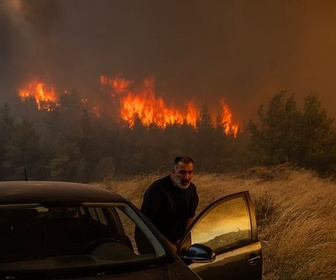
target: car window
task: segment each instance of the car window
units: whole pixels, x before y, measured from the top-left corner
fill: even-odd
[[[166,253],[160,242],[135,211],[128,205],[124,203],[82,203],[78,205],[54,205],[40,204],[0,206],[0,271],[11,268],[20,269],[25,269],[24,262],[28,262],[30,268],[39,269],[54,269],[58,267],[67,267],[94,266],[110,264],[131,263],[151,261],[155,265],[155,260],[164,257]],[[149,250],[145,251],[139,250],[136,235],[138,231],[145,240]]]
[[[191,240],[192,244],[197,243],[205,244],[211,248],[217,253],[244,243],[251,241],[252,237],[251,224],[249,212],[247,205],[242,197],[235,197],[224,203],[218,204],[214,207],[205,215],[200,218],[191,231]]]
[[[136,226],[136,224],[131,220],[129,216],[127,216],[124,212],[119,209],[117,209],[117,214],[119,218],[123,228],[125,230],[125,234],[132,247],[136,253],[139,253],[135,236]]]
[[[93,219],[97,221],[99,221],[97,214],[95,210],[95,208],[91,207],[89,207],[88,210],[91,217]]]
[[[188,266],[204,280],[227,279],[261,279],[262,271],[261,244],[258,238],[254,206],[248,191],[236,193],[219,199],[207,207],[198,215],[179,245],[178,251],[181,255],[182,259],[186,260]],[[205,245],[211,248],[215,253],[215,259],[210,262],[190,262],[189,257],[199,250]]]
[[[107,225],[107,220],[105,214],[103,213],[103,209],[98,207],[88,207],[88,212],[92,219],[104,225]],[[84,211],[83,211],[84,213],[86,212]],[[81,208],[83,208],[82,206]]]

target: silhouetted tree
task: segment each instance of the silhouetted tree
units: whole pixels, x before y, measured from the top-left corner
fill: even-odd
[[[300,127],[297,130],[300,135],[298,141],[299,145],[298,160],[299,164],[308,168],[312,168],[322,172],[336,172],[336,135],[335,130],[333,127],[334,119],[329,117],[326,110],[322,107],[321,103],[315,95],[310,95],[305,98],[304,108],[302,114],[302,118]]]
[[[6,177],[9,171],[6,166],[5,163],[6,151],[11,140],[13,136],[14,130],[14,120],[10,115],[10,110],[11,112],[10,105],[6,104],[1,108],[0,113],[0,180],[2,180],[6,179]]]
[[[259,124],[251,120],[247,128],[251,136],[250,150],[256,163],[261,164],[272,165],[287,162],[298,164],[303,167],[312,168],[321,171],[327,171],[335,170],[336,158],[335,153],[329,153],[335,150],[336,141],[334,128],[332,127],[333,119],[327,117],[327,112],[322,107],[317,97],[313,95],[309,95],[305,100],[305,104],[302,111],[298,110],[293,94],[286,99],[286,92],[281,92],[273,97],[268,107],[267,111],[263,111],[265,106],[261,105],[258,110]]]
[[[11,133],[9,140],[5,146],[4,144],[4,152],[3,165],[7,171],[6,180],[25,180],[26,175],[24,171],[27,171],[27,179],[32,180],[41,180],[45,179],[44,175],[45,175],[44,169],[45,163],[42,154],[40,150],[39,139],[40,138],[33,125],[28,119],[24,118],[14,126],[13,133]]]
[[[50,175],[53,180],[72,181],[77,181],[78,177],[77,176],[77,169],[78,163],[80,159],[80,154],[78,144],[76,140],[76,135],[65,135],[58,140],[58,145],[59,149],[54,158],[51,159],[47,167],[49,171]]]
[[[204,105],[200,113],[197,123],[197,132],[196,136],[194,140],[196,149],[195,154],[198,155],[198,169],[202,171],[209,169],[213,169],[213,165],[215,161],[214,156],[216,153],[214,146],[215,140],[216,142],[215,135],[215,129],[213,121],[207,105]]]
[[[270,165],[282,163],[294,160],[293,154],[297,148],[297,129],[300,118],[300,114],[297,108],[293,95],[286,99],[286,92],[280,92],[273,97],[266,111],[263,105],[260,106],[257,113],[259,118],[260,126],[251,120],[248,125],[247,129],[251,134],[252,141],[250,147],[254,154],[254,158],[258,164],[259,163]]]

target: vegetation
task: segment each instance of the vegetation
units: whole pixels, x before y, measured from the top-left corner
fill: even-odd
[[[325,174],[335,173],[336,167],[336,133],[333,127],[333,119],[329,118],[326,111],[322,107],[320,102],[316,96],[310,95],[305,98],[303,110],[299,110],[293,96],[287,97],[285,92],[281,92],[273,97],[266,112],[263,105],[259,106],[258,114],[260,126],[255,121],[250,121],[248,128],[251,134],[250,151],[256,163],[268,166],[289,162],[305,168],[311,168]]]
[[[244,172],[227,174],[195,174],[194,181],[198,188],[200,202],[198,213],[205,208],[208,204],[221,197],[238,191],[249,190],[256,207],[259,227],[259,237],[262,243],[263,251],[263,280],[283,280],[290,279],[301,280],[336,279],[336,261],[335,257],[336,237],[336,184],[328,179],[322,179],[313,172],[302,169],[298,169],[287,165],[280,165],[271,168],[255,167]],[[130,180],[120,180],[98,185],[118,192],[129,199],[139,207],[141,203],[143,193],[150,183],[163,174],[153,174],[145,176],[137,176]]]
[[[260,105],[257,120],[251,120],[246,128],[242,127],[236,138],[223,132],[221,128],[224,124],[214,124],[209,121],[209,113],[205,107],[199,117],[196,129],[186,125],[172,125],[162,129],[155,126],[145,127],[138,122],[131,128],[117,121],[115,117],[107,115],[97,116],[82,104],[74,93],[63,97],[59,105],[48,110],[38,110],[35,104],[29,101],[19,102],[13,106],[5,104],[0,108],[0,180],[22,180],[26,177],[30,180],[59,180],[83,182],[94,182],[119,192],[140,207],[143,192],[154,179],[171,168],[171,161],[177,154],[189,154],[195,159],[197,172],[195,179],[200,195],[200,211],[207,205],[221,196],[243,190],[249,190],[256,204],[260,236],[263,246],[265,280],[286,279],[336,279],[336,267],[334,249],[336,245],[336,196],[334,179],[336,172],[336,135],[333,119],[329,118],[317,97],[313,95],[306,96],[302,110],[298,107],[294,97],[282,92],[273,97],[268,106]]]
[[[198,118],[196,129],[186,124],[181,125],[173,124],[163,129],[153,125],[144,127],[139,121],[131,128],[114,116],[106,114],[97,115],[73,93],[62,96],[59,104],[39,110],[34,102],[20,100],[12,107],[4,103],[0,110],[0,180],[18,180],[26,177],[30,180],[59,180],[87,182],[158,172],[170,168],[172,159],[179,154],[189,154],[197,161],[197,171],[215,173],[243,170],[258,165],[271,166],[284,163],[289,163],[317,171],[324,176],[336,175],[336,134],[333,119],[329,118],[316,96],[310,95],[305,99],[303,109],[299,109],[293,96],[287,97],[285,91],[273,96],[268,106],[261,105],[258,112],[258,121],[251,120],[247,128],[242,127],[237,136],[224,134],[225,123],[213,123],[205,105]]]

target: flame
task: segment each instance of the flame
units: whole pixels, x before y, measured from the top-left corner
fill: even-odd
[[[232,124],[232,113],[229,107],[224,101],[224,99],[222,99],[220,103],[221,105],[222,110],[221,111],[221,122],[223,130],[226,135],[233,135],[236,137],[238,133],[239,127],[239,125],[237,124]]]
[[[101,76],[100,81],[102,85],[110,87],[110,96],[113,98],[118,96],[120,103],[120,117],[132,128],[135,124],[136,119],[139,119],[142,125],[147,126],[154,124],[161,128],[164,128],[169,125],[178,124],[188,124],[196,129],[197,119],[199,115],[199,111],[195,106],[193,101],[189,101],[186,105],[186,109],[182,111],[170,106],[166,105],[162,98],[156,96],[153,77],[145,79],[140,89],[136,90],[132,90],[132,82],[118,76],[112,77]],[[221,107],[221,124],[223,131],[226,135],[232,135],[236,137],[238,133],[239,125],[232,123],[232,113],[228,105],[222,99],[220,103]]]
[[[22,88],[19,89],[18,92],[19,97],[23,100],[26,100],[32,97],[35,101],[39,110],[43,109],[50,110],[55,106],[57,106],[58,102],[57,96],[56,93],[55,88],[53,85],[48,87],[46,84],[37,80],[33,80],[27,84]]]
[[[34,100],[37,106],[38,110],[54,111],[61,106],[60,103],[60,95],[56,91],[55,87],[52,85],[48,85],[38,79],[34,79],[29,82],[25,84],[22,88],[18,89],[18,95],[22,101],[26,101],[26,100],[30,99]],[[101,115],[99,108],[96,106],[91,104],[87,98],[83,98],[79,101],[83,108],[90,111],[94,115],[100,119]],[[72,94],[68,90],[64,90],[62,95],[67,95]]]
[[[103,75],[100,76],[100,81],[101,85],[109,86],[109,87],[113,89],[113,92],[111,92],[111,96],[113,97],[118,94],[121,94],[126,92],[131,83],[131,82],[123,78],[118,76],[114,78],[110,78]]]
[[[138,117],[143,125],[148,126],[154,123],[160,128],[164,128],[170,124],[183,124],[184,116],[176,109],[167,107],[164,102],[162,98],[157,98],[155,95],[154,84],[154,80],[151,78],[144,80],[143,87],[140,92],[128,92],[125,96],[120,99],[121,118],[127,122],[131,127],[134,126],[136,117],[137,119]]]
[[[135,125],[136,120],[140,121],[142,125],[147,126],[154,124],[160,128],[164,128],[170,125],[181,125],[186,124],[196,129],[197,127],[197,121],[200,115],[200,110],[197,109],[193,101],[187,102],[183,110],[177,108],[166,104],[162,97],[157,97],[155,91],[154,78],[149,78],[145,79],[140,87],[135,89],[132,81],[123,78],[119,76],[112,77],[100,76],[100,84],[103,91],[107,91],[112,99],[111,102],[116,103],[119,101],[120,118],[126,122],[130,128]],[[18,95],[23,101],[31,98],[34,99],[39,110],[46,110],[51,111],[60,106],[59,99],[54,86],[48,86],[44,83],[36,79],[34,79],[18,90]],[[236,138],[240,125],[232,123],[233,115],[228,105],[222,99],[220,102],[220,117],[219,124],[213,121],[217,126],[220,125],[226,135],[232,135]],[[102,117],[98,107],[91,104],[87,98],[82,98],[80,101],[81,105],[91,111],[97,117]],[[212,120],[215,114],[210,112]],[[70,94],[67,90],[63,94]]]

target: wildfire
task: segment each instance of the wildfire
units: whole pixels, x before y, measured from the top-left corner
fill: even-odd
[[[37,79],[33,79],[23,87],[18,90],[18,95],[22,101],[26,101],[26,100],[30,99],[34,100],[37,106],[38,110],[54,111],[61,107],[60,101],[60,96],[70,95],[71,93],[67,90],[65,90],[60,94],[57,93],[55,88],[53,85],[49,85]],[[87,98],[83,98],[79,101],[82,107],[89,111],[98,118],[102,115],[101,114],[98,107],[91,104]],[[65,106],[63,109],[67,109]]]
[[[128,88],[129,87],[131,82],[127,80],[120,77],[116,77],[112,79],[102,75],[101,77],[100,75],[100,81],[101,85],[109,86],[115,90],[112,92],[111,93],[112,97],[115,97],[115,94],[121,94],[125,92]]]
[[[37,80],[33,80],[26,85],[25,85],[23,89],[21,87],[18,91],[18,95],[22,100],[26,100],[32,97],[35,101],[39,110],[43,109],[50,110],[51,110],[52,107],[57,106],[58,102],[56,92],[54,86],[49,86],[49,87],[44,83]]]
[[[101,85],[110,87],[109,93],[112,98],[118,97],[120,102],[120,117],[127,122],[130,127],[134,126],[136,119],[139,119],[144,126],[148,126],[154,124],[161,128],[165,128],[167,125],[178,124],[187,124],[195,128],[196,128],[197,120],[199,112],[192,101],[189,101],[186,106],[187,108],[182,111],[170,106],[167,106],[162,98],[155,95],[154,78],[149,78],[144,81],[141,88],[137,90],[132,90],[132,82],[120,77],[111,77],[101,76],[100,79]],[[232,123],[232,114],[227,104],[221,99],[221,125],[225,134],[230,135],[237,136],[239,125]]]
[[[232,135],[236,136],[238,134],[239,126],[238,124],[232,124],[232,114],[228,106],[224,101],[222,98],[221,103],[222,112],[221,115],[221,123],[224,131],[226,135]]]
[[[105,76],[101,76],[100,80],[103,85],[108,85],[112,88],[111,96],[114,97],[123,94],[120,98],[120,114],[122,119],[127,122],[130,127],[134,126],[137,117],[143,125],[148,126],[155,123],[159,128],[164,128],[168,125],[186,123],[194,127],[196,126],[196,110],[191,102],[188,103],[188,109],[185,115],[175,108],[167,106],[162,98],[155,96],[154,78],[149,78],[144,81],[141,89],[137,91],[132,91],[130,88],[132,82],[119,77],[109,78]]]
[[[181,125],[186,124],[197,129],[197,122],[200,116],[200,110],[197,109],[193,101],[187,102],[183,110],[173,106],[168,106],[161,97],[156,96],[154,81],[153,77],[145,79],[140,87],[135,88],[133,82],[118,76],[114,77],[101,76],[100,79],[101,90],[109,93],[113,103],[119,104],[120,118],[126,122],[129,127],[133,127],[138,119],[143,126],[149,126],[153,124],[160,128],[164,128],[170,125]],[[34,99],[39,110],[44,110],[51,111],[60,106],[59,99],[54,86],[49,86],[36,79],[28,83],[17,91],[21,100]],[[228,105],[222,99],[220,102],[220,114],[211,113],[212,123],[221,127],[226,135],[232,135],[236,137],[239,129],[239,125],[233,123],[232,113]],[[100,117],[100,111],[98,107],[91,104],[88,99],[84,98],[80,100],[81,105],[89,109],[96,117]],[[69,94],[66,90],[64,94]]]

